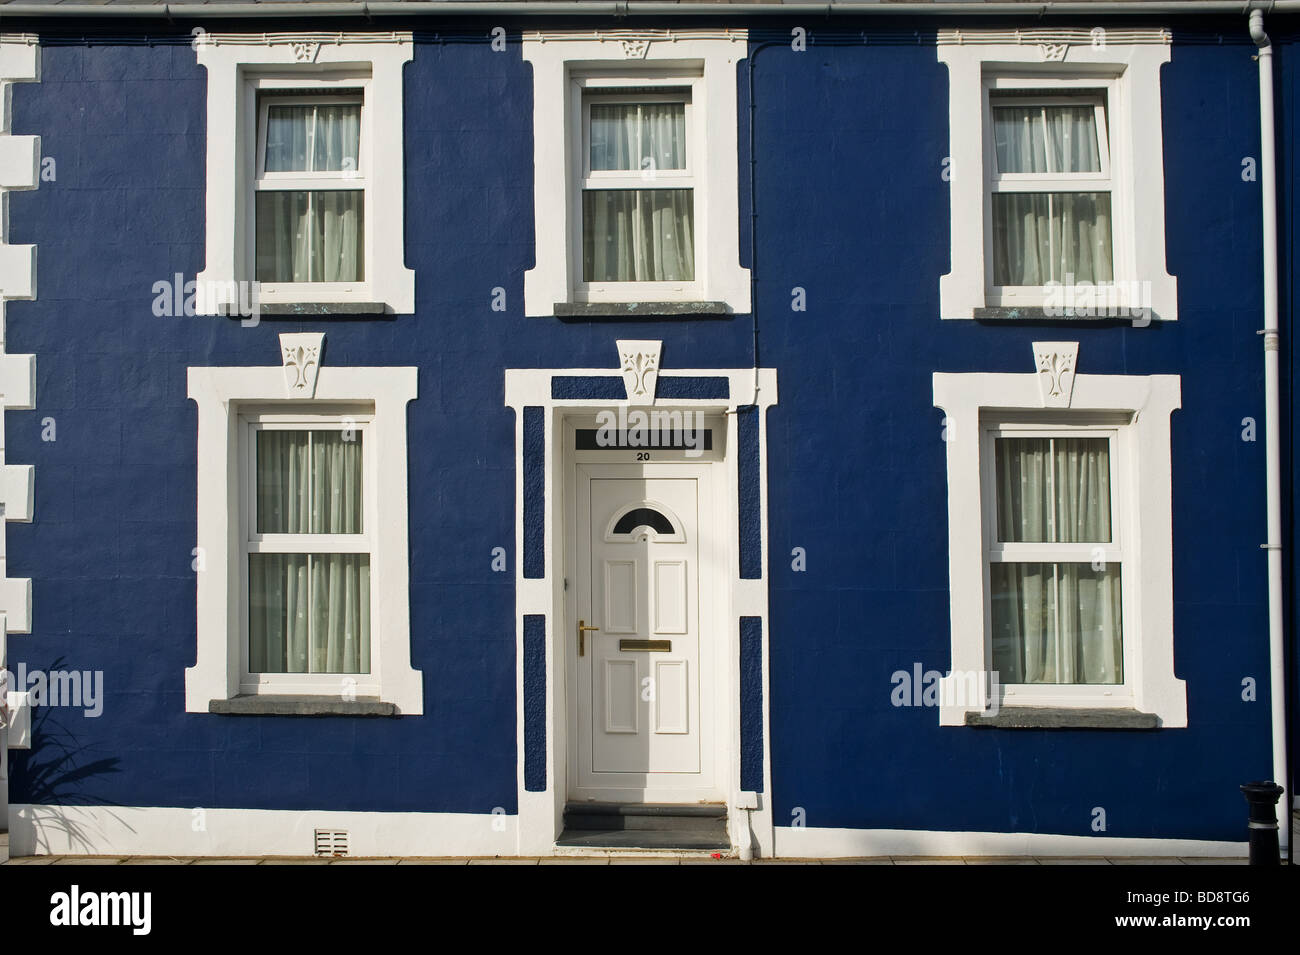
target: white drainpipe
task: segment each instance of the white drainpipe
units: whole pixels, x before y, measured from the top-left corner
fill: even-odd
[[[1260,333],[1264,338],[1267,513],[1267,544],[1270,647],[1270,684],[1273,780],[1284,789],[1278,806],[1280,843],[1284,856],[1290,839],[1291,796],[1287,771],[1286,734],[1286,694],[1283,616],[1282,503],[1280,472],[1278,288],[1277,247],[1275,133],[1272,51],[1270,37],[1264,32],[1262,11],[1256,9],[1249,12],[1249,34],[1258,47],[1261,147],[1260,168],[1263,232],[1264,326]]]

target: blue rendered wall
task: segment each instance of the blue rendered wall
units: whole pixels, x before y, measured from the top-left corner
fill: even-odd
[[[1241,838],[1240,782],[1268,773],[1262,444],[1240,441],[1241,417],[1262,418],[1258,185],[1240,181],[1240,157],[1258,154],[1256,69],[1238,17],[1179,37],[1163,82],[1169,270],[1179,278],[1179,323],[1140,329],[1057,323],[1026,327],[939,320],[938,278],[948,270],[947,77],[928,36],[843,20],[843,37],[868,28],[879,42],[841,46],[815,27],[806,54],[773,44],[755,59],[760,357],[780,374],[781,404],[768,413],[772,798],[779,825],[802,809],[807,826],[1090,833],[1093,806],[1106,808],[1109,835]],[[614,367],[614,338],[663,338],[665,367],[745,367],[753,359],[749,316],[693,322],[574,322],[522,318],[522,275],[533,261],[531,75],[513,40],[508,52],[420,40],[406,72],[406,258],[417,274],[417,314],[389,321],[267,322],[252,330],[223,319],[153,317],[151,283],[203,267],[205,77],[188,45],[46,45],[42,82],[14,89],[14,132],[41,134],[59,180],[11,198],[11,241],[39,246],[39,300],[8,305],[9,352],[37,354],[37,411],[8,416],[8,461],[36,463],[36,521],[8,527],[9,574],[34,578],[34,635],[11,640],[11,662],[104,669],[108,695],[101,719],[47,710],[31,755],[13,754],[13,802],[487,812],[516,805],[513,573],[491,573],[491,548],[513,550],[514,418],[501,402],[505,367]],[[1150,733],[997,731],[939,727],[934,709],[891,707],[893,671],[949,666],[945,460],[931,372],[1030,371],[1031,340],[1078,339],[1082,373],[1183,375],[1183,409],[1173,415],[1176,671],[1188,684],[1189,729]],[[425,674],[425,716],[395,720],[226,718],[184,713],[183,670],[194,662],[195,410],[185,398],[185,366],[275,364],[277,333],[324,329],[330,364],[420,366],[420,397],[409,406],[412,664]],[[740,64],[743,258],[749,260],[747,63]],[[751,48],[797,24],[767,19],[752,25]],[[58,729],[71,734],[72,760],[49,775]],[[1260,703],[1240,701],[1242,676],[1261,680]],[[508,312],[490,311],[493,287],[506,288]],[[807,572],[791,571],[793,547],[807,548]],[[792,287],[806,289],[808,311],[791,311]],[[40,441],[45,416],[57,419],[57,442]],[[95,769],[68,779],[72,761]]]

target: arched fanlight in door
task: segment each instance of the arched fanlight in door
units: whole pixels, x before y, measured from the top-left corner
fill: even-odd
[[[609,542],[643,540],[652,538],[657,541],[680,542],[685,540],[681,523],[670,509],[656,502],[645,501],[624,507],[614,514],[607,526],[605,540]]]

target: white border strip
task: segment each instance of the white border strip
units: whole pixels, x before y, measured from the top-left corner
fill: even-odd
[[[405,813],[94,806],[37,806],[24,804],[11,807],[11,856],[57,855],[312,856],[316,828],[347,830],[351,857],[457,857],[517,855],[518,816],[501,814]],[[1246,842],[1019,833],[947,832],[909,830],[774,827],[777,858],[841,858],[895,856],[1213,857],[1242,858],[1248,854]],[[571,855],[575,852],[550,849],[527,853],[531,855]]]
[[[279,856],[313,856],[315,828],[348,831],[349,855],[378,857],[487,856],[516,854],[517,816],[486,814],[312,811],[101,806],[12,805],[11,809],[11,856],[54,855]]]
[[[950,832],[906,830],[774,827],[777,858],[849,858],[895,856],[997,856],[1126,857],[1145,856],[1168,857],[1223,857],[1238,858],[1247,856],[1247,843],[1176,839],[1081,836],[1033,833]]]

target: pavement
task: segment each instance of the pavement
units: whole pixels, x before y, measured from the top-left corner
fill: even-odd
[[[359,865],[750,865],[1000,865],[1246,865],[1246,858],[1156,857],[883,857],[843,859],[769,859],[747,863],[735,858],[713,858],[708,855],[666,857],[620,854],[616,856],[601,855],[534,857],[456,858],[350,858],[308,857],[176,857],[39,856],[10,858],[7,865]]]

